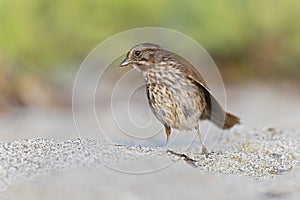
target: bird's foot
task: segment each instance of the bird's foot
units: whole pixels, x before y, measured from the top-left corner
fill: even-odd
[[[203,146],[202,150],[202,154],[206,156],[207,159],[209,155],[210,154],[205,146],[204,148]]]

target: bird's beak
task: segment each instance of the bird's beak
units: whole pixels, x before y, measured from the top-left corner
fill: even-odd
[[[119,67],[123,67],[128,65],[132,62],[131,61],[130,59],[126,57],[119,65]]]

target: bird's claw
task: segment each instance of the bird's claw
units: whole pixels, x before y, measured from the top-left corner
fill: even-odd
[[[205,146],[204,148],[203,146],[202,150],[202,154],[206,156],[207,159],[209,155],[210,154]]]

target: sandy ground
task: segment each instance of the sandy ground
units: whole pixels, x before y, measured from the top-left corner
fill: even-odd
[[[251,199],[300,199],[300,169],[299,165],[300,153],[299,147],[300,145],[299,132],[284,132],[273,129],[267,129],[258,131],[249,132],[238,130],[222,136],[211,154],[208,158],[190,149],[185,150],[173,148],[157,147],[127,146],[105,143],[98,140],[86,139],[58,140],[40,138],[0,143],[0,178],[1,199],[123,199]]]

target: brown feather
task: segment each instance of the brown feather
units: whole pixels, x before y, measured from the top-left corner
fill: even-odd
[[[214,123],[219,127],[223,129],[228,129],[232,127],[236,124],[240,124],[240,119],[234,115],[227,112],[223,109],[221,105],[216,99],[208,87],[204,79],[201,75],[193,65],[183,58],[177,55],[176,54],[176,58],[182,67],[182,68],[191,80],[193,80],[205,94],[205,97],[207,105],[203,114],[201,117],[202,120],[208,119]]]

